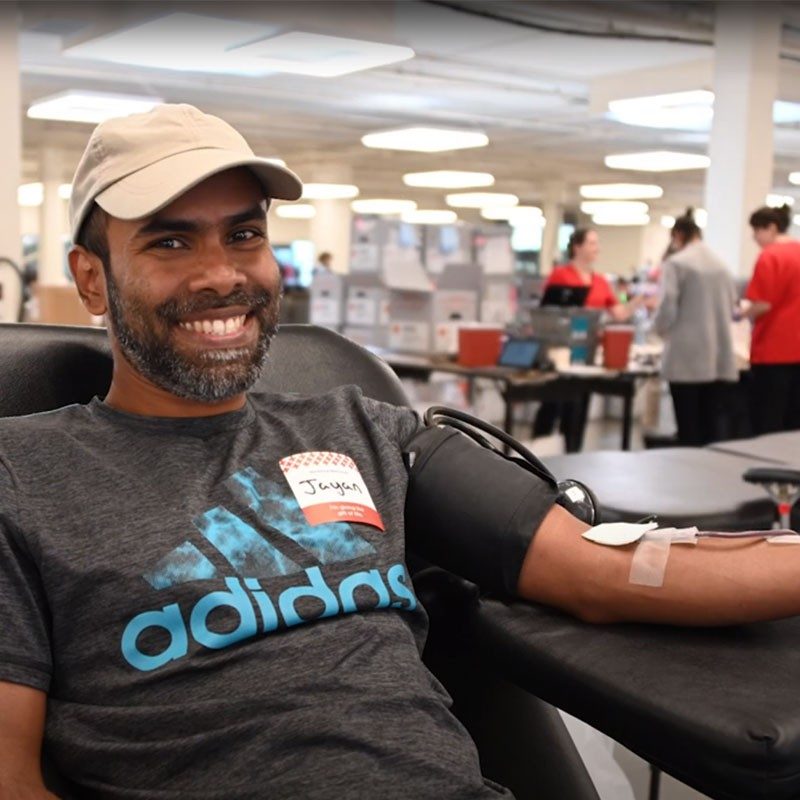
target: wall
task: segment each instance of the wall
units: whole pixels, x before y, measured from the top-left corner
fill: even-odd
[[[596,267],[598,271],[629,276],[637,269],[647,264],[648,260],[653,265],[658,264],[668,243],[668,231],[656,223],[645,226],[601,226],[597,228],[600,240],[600,255]]]

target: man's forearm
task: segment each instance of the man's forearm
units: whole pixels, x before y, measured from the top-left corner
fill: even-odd
[[[58,800],[57,796],[49,792],[40,781],[29,781],[25,779],[4,778],[0,776],[0,797],[4,800]]]
[[[554,507],[535,536],[520,576],[519,589],[523,597],[557,606],[588,622],[617,622],[634,621],[694,625],[726,625],[800,615],[800,545],[772,545],[752,539],[734,541],[702,540],[696,545],[672,545],[662,587],[655,588],[629,583],[631,562],[636,545],[620,548],[602,546],[583,539],[581,534],[587,527],[558,507]]]

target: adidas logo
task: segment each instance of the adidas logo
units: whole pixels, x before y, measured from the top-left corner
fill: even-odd
[[[290,627],[321,618],[371,609],[393,608],[411,611],[418,605],[406,569],[400,562],[389,567],[383,575],[376,569],[358,571],[344,577],[335,588],[329,585],[318,566],[304,568],[238,516],[221,506],[210,509],[192,521],[206,542],[238,576],[226,576],[194,543],[187,541],[162,558],[144,578],[156,591],[197,580],[224,580],[225,589],[212,591],[201,597],[185,615],[177,602],[135,615],[125,627],[121,639],[121,652],[128,664],[139,671],[152,671],[189,654],[190,639],[208,649],[221,649],[260,634],[267,635],[282,626]],[[225,485],[239,501],[243,502],[268,530],[300,547],[295,553],[311,555],[321,566],[377,553],[374,547],[343,522],[310,527],[293,497],[249,467],[228,478]],[[261,580],[296,574],[303,577],[300,583],[284,588],[274,600],[262,586]],[[153,629],[166,633],[168,643],[157,652],[144,652],[139,645],[142,634]],[[234,629],[221,633],[209,628],[209,615],[221,608],[238,621]],[[376,601],[370,606],[356,604],[355,591],[360,587],[368,588]],[[320,611],[303,616],[298,609],[298,601],[310,599]]]

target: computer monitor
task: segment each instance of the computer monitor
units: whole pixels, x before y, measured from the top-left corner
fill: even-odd
[[[546,287],[541,303],[542,306],[577,307],[584,306],[590,291],[590,287],[586,286],[572,286],[556,284],[551,284]]]
[[[510,338],[505,341],[497,363],[500,366],[509,367],[519,369],[532,369],[537,363],[541,347],[541,343],[537,340],[533,339],[518,339]]]

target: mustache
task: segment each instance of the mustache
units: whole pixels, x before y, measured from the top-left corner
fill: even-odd
[[[272,292],[265,289],[248,290],[239,289],[224,297],[213,292],[203,292],[189,297],[169,299],[155,308],[155,312],[158,317],[168,322],[177,322],[184,317],[190,314],[234,306],[247,306],[257,313],[261,312],[272,304],[275,298]]]

